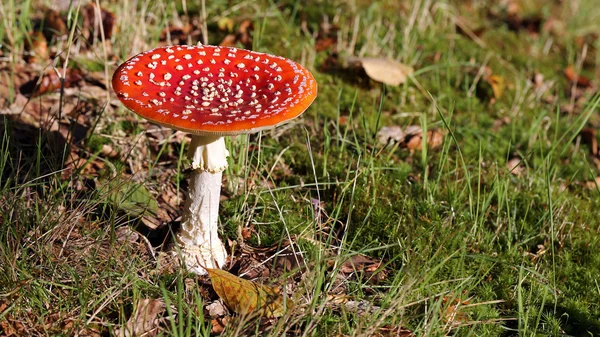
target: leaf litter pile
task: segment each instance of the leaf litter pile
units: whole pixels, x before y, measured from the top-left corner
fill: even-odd
[[[0,85],[0,123],[5,131],[3,145],[11,158],[2,168],[2,183],[13,187],[0,198],[0,215],[4,223],[15,223],[15,233],[11,239],[19,245],[11,248],[19,258],[40,266],[28,279],[18,281],[14,274],[10,286],[3,287],[0,302],[0,334],[8,336],[59,334],[97,336],[152,336],[173,328],[174,321],[185,319],[172,298],[156,291],[152,297],[131,296],[129,304],[114,302],[120,290],[133,286],[131,281],[117,277],[130,271],[130,257],[137,261],[135,275],[150,283],[182,288],[183,297],[191,302],[190,288],[201,294],[201,312],[211,322],[206,324],[209,334],[218,335],[246,320],[257,319],[260,332],[278,329],[279,318],[293,312],[368,315],[383,310],[374,289],[394,275],[386,260],[357,253],[338,259],[343,234],[330,235],[344,225],[329,217],[321,201],[313,199],[316,229],[322,242],[295,236],[271,246],[255,247],[246,242],[260,235],[252,222],[239,227],[240,237],[228,244],[233,253],[224,270],[209,270],[209,277],[180,276],[181,269],[161,251],[170,243],[170,227],[179,225],[185,190],[183,144],[190,140],[185,134],[145,122],[130,113],[120,113],[121,105],[111,92],[109,78],[123,56],[114,54],[113,36],[119,32],[116,14],[91,2],[82,6],[76,32],[73,36],[67,7],[35,9],[21,50],[11,50],[10,44],[1,48],[0,76],[12,85]],[[415,66],[402,63],[368,48],[355,49],[352,26],[340,27],[336,19],[325,16],[308,28],[304,17],[301,28],[315,40],[314,51],[323,56],[317,67],[321,73],[336,76],[363,90],[376,91],[382,84],[400,87],[409,83],[424,94],[428,91],[415,79]],[[528,84],[535,99],[556,107],[562,115],[580,115],[597,90],[598,81],[582,74],[583,61],[565,66],[558,80],[534,71]],[[425,150],[440,150],[450,135],[440,124],[426,129],[415,119],[411,125],[388,123],[378,128],[374,148],[400,152],[410,164],[414,154]],[[41,305],[46,315],[40,319],[34,312],[14,309],[23,306],[36,278],[62,285],[56,288],[57,297],[69,298],[79,281],[73,275],[90,273],[90,269],[78,263],[91,257],[96,263],[94,270],[111,270],[110,275],[92,273],[95,284],[82,288],[101,297],[101,305],[86,304],[67,312],[60,310],[60,300],[50,299]],[[491,108],[515,86],[485,63],[471,65],[465,75],[473,79],[466,91]],[[489,21],[536,37],[542,34],[561,34],[561,24],[550,19],[522,16],[520,8],[509,5],[506,12],[489,11]],[[209,28],[214,44],[253,49],[254,20],[223,16]],[[174,18],[158,35],[158,44],[137,46],[142,50],[159,45],[194,43],[203,39],[202,17],[181,17]],[[306,245],[324,247],[333,244],[324,250],[329,284],[323,294],[327,306],[312,308],[304,287],[311,281],[316,265],[306,254]],[[471,322],[468,308],[476,305],[466,293],[438,295],[442,304],[438,311],[447,332]],[[589,148],[589,156],[600,171],[597,124],[584,127],[575,141]],[[465,18],[455,16],[456,32],[482,45],[487,26],[478,27]],[[227,177],[223,200],[245,189],[273,189],[269,180],[240,182]],[[527,154],[510,152],[505,170],[516,176],[527,175]],[[371,332],[373,336],[414,336],[413,332],[397,322],[378,326]],[[285,329],[289,335],[301,335],[306,324],[294,318]],[[566,102],[558,100],[556,81],[567,81]],[[575,183],[591,190],[599,189],[600,177]],[[291,176],[294,172],[282,161],[272,175]],[[344,127],[356,122],[343,112],[335,122]],[[507,115],[494,120],[495,129],[510,124],[512,116]],[[542,244],[535,253],[527,252],[531,259],[538,259],[548,250]],[[355,283],[368,285],[360,290],[368,295],[355,299]],[[43,223],[35,229],[18,233],[19,228],[27,228],[32,223]],[[441,61],[439,53],[426,60],[430,65]],[[585,40],[599,37],[585,35],[579,43],[588,45]],[[238,333],[252,333],[257,327],[251,326]],[[18,206],[10,205],[13,199],[23,200]],[[91,232],[106,232],[105,236],[91,236]],[[21,57],[15,61],[8,61],[8,55]]]

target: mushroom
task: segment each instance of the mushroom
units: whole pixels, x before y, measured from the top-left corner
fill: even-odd
[[[227,257],[227,251],[218,236],[218,213],[222,175],[228,164],[224,136],[252,133],[277,126],[302,114],[315,99],[317,92],[317,84],[311,73],[296,62],[282,57],[240,49],[199,44],[198,46],[176,46],[160,47],[138,54],[119,66],[112,78],[113,88],[121,102],[129,109],[151,122],[190,133],[192,138],[189,147],[188,155],[191,160],[192,170],[180,228],[174,237],[186,269],[198,274],[206,274],[205,268],[215,268],[223,266]]]

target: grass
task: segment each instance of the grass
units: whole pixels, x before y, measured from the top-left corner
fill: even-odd
[[[295,59],[312,70],[319,85],[319,97],[302,118],[274,131],[228,139],[230,165],[225,174],[220,219],[224,241],[242,242],[241,228],[251,230],[245,244],[265,248],[292,237],[307,263],[302,272],[266,282],[292,283],[297,306],[280,319],[267,322],[245,317],[231,318],[224,335],[398,336],[400,326],[419,336],[600,336],[600,244],[598,212],[600,189],[585,184],[598,176],[598,167],[580,134],[583,128],[599,129],[598,95],[573,86],[562,73],[569,64],[586,77],[598,79],[598,19],[600,12],[590,1],[519,1],[518,15],[558,25],[529,32],[526,28],[512,29],[506,13],[511,9],[502,1],[305,2],[291,1],[209,1],[206,5],[209,44],[218,44],[225,34],[216,27],[219,17],[253,21],[253,49]],[[126,325],[140,298],[164,299],[167,311],[159,315],[158,333],[171,336],[210,335],[211,318],[203,307],[216,298],[205,281],[176,269],[165,268],[152,257],[143,238],[132,239],[122,235],[130,225],[160,252],[170,225],[176,225],[186,183],[182,174],[184,149],[172,133],[159,140],[155,127],[137,120],[105,93],[89,96],[68,89],[31,99],[21,116],[37,111],[32,120],[1,114],[0,173],[0,335],[109,335]],[[93,64],[97,81],[105,85],[116,66],[130,56],[157,45],[162,30],[181,21],[202,18],[202,1],[129,1],[101,4],[114,13],[120,32],[110,38],[110,48],[99,39],[90,44],[81,36],[83,5],[66,8],[68,39],[49,42],[57,57],[22,70],[25,41],[42,9],[40,2],[8,2],[0,5],[3,22],[0,28],[1,58],[1,110],[17,102],[19,70],[34,75],[54,66],[61,72],[67,57],[78,64]],[[392,57],[417,69],[412,78],[398,87],[381,85],[356,72],[326,66],[333,57],[341,60],[348,55]],[[380,144],[377,135],[382,126],[415,126],[444,133],[442,145],[410,150],[399,144]],[[115,196],[120,185],[140,186],[158,202],[160,210],[133,215]],[[363,272],[340,280],[342,262],[359,253],[384,262],[385,274],[376,282]],[[316,51],[324,18],[333,26],[337,50]],[[506,83],[503,93],[496,96],[482,75],[487,68]],[[147,228],[141,218],[163,218],[157,231]],[[73,168],[67,165],[73,150],[84,160]],[[119,150],[120,156],[108,156],[103,150],[105,144]],[[512,158],[520,159],[518,175],[507,165]],[[363,310],[348,310],[347,300],[361,303]],[[169,217],[155,214],[174,204]],[[77,121],[86,131],[75,140]],[[536,74],[544,76],[541,86],[531,80]],[[78,100],[86,103],[80,111],[73,107]],[[189,34],[187,43],[195,43],[198,35]],[[568,104],[577,106],[572,113],[564,113]],[[574,89],[584,93],[582,99],[574,97]]]

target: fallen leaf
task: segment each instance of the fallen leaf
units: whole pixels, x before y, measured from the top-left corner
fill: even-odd
[[[491,75],[486,79],[491,86],[492,88],[493,94],[495,99],[499,99],[502,95],[504,91],[505,85],[504,78],[500,76],[496,75]]]
[[[580,87],[585,87],[583,88],[591,87],[592,84],[590,79],[582,75],[577,73],[572,65],[568,65],[564,70],[563,73],[569,82],[573,83]]]
[[[227,310],[223,304],[220,300],[218,300],[204,307],[208,310],[210,317],[215,317],[224,316],[227,314]]]
[[[600,177],[596,177],[594,180],[588,181],[585,184],[586,188],[590,189],[591,190],[598,190],[596,189],[600,188]]]
[[[470,303],[469,299],[463,300],[458,297],[445,296],[442,300],[444,304],[448,305],[445,310],[443,316],[445,321],[447,325],[452,326],[458,326],[468,321],[469,317],[462,307],[462,306],[467,305]]]
[[[39,32],[33,32],[25,39],[25,43],[24,47],[26,52],[25,60],[29,63],[38,63],[36,62],[47,60],[49,56],[48,48],[48,44],[46,39],[43,33]]]
[[[206,268],[212,283],[214,290],[228,307],[235,312],[241,315],[247,315],[253,313],[270,317],[279,317],[283,315],[285,309],[283,295],[274,287],[259,284],[243,279],[223,270]],[[290,306],[291,302],[288,298],[286,306]]]
[[[116,329],[115,334],[117,336],[123,337],[138,336],[154,336],[157,334],[159,326],[156,317],[165,310],[165,305],[163,301],[159,299],[139,299],[134,308],[134,312],[123,328]]]
[[[531,257],[531,261],[535,263],[535,262],[547,252],[547,248],[543,245],[542,244],[538,244],[537,247],[537,251],[534,253],[527,251],[526,251],[524,255],[527,256]]]
[[[393,144],[394,143],[399,143],[403,141],[405,137],[405,134],[400,126],[384,126],[378,131],[377,136],[378,140],[381,145]]]
[[[485,67],[482,69],[478,69],[476,77],[482,76],[481,80],[477,80],[477,85],[475,89],[475,95],[483,102],[489,102],[493,104],[503,95],[505,88],[505,80],[502,76],[494,74],[492,69],[489,67]]]
[[[51,42],[54,37],[61,37],[67,34],[67,27],[60,15],[60,13],[55,10],[46,7],[45,12],[43,27],[44,27],[43,32],[47,40]]]
[[[239,27],[238,29],[237,40],[247,49],[252,49],[253,42],[252,33],[254,29],[253,23],[252,21],[247,19],[241,22]]]
[[[246,240],[250,239],[252,236],[252,232],[250,228],[244,227],[243,229],[242,227],[241,234],[243,239]]]
[[[101,7],[96,6],[93,2],[87,4],[84,14],[84,31],[86,31],[88,40],[90,43],[94,40],[100,40],[103,33],[105,40],[110,40],[113,34],[116,30],[116,16],[111,12]]]
[[[421,128],[418,126],[409,126],[405,132],[407,135],[404,140],[405,144],[405,147],[411,151],[419,150],[422,149],[422,140],[423,136]],[[437,148],[443,144],[444,135],[440,130],[436,129],[432,129],[427,132],[427,144],[430,149]],[[414,130],[414,127],[418,128],[418,130]]]
[[[61,88],[61,81],[57,72],[53,70],[49,70],[40,78],[39,76],[23,84],[20,88],[20,93],[28,97],[38,97],[38,96],[57,91]],[[78,69],[67,69],[64,80],[64,88],[68,88],[77,85],[83,79],[83,75]]]
[[[211,332],[210,330],[211,335],[218,335],[224,332],[225,329],[229,321],[229,317],[223,317],[221,318],[213,318],[211,321]]]
[[[387,84],[396,86],[404,83],[407,79],[415,70],[411,67],[390,59],[384,58],[360,57],[353,57],[348,60],[351,63],[357,63],[361,65],[367,75],[373,80]]]
[[[346,276],[349,276],[355,274],[360,274],[366,279],[368,283],[374,284],[384,280],[390,272],[382,267],[382,261],[376,260],[361,254],[357,254],[344,261],[340,267],[340,272]]]
[[[331,37],[323,37],[325,38],[317,39],[315,45],[315,50],[318,52],[324,51],[329,49],[336,45],[337,42],[335,38]]]
[[[224,38],[219,44],[219,46],[230,47],[235,47],[236,45],[237,39],[236,35],[232,34],[229,34],[224,37]]]
[[[224,31],[231,32],[233,31],[234,23],[233,19],[226,17],[222,17],[218,19],[217,24],[219,30]]]
[[[170,26],[164,29],[161,33],[159,39],[161,41],[166,41],[169,37],[173,44],[178,41],[184,43],[187,39],[188,35],[192,32],[193,26],[189,23],[185,24],[173,26]]]

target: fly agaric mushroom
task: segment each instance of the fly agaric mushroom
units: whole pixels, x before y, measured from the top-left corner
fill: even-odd
[[[188,155],[192,162],[192,171],[180,229],[175,236],[186,268],[198,274],[206,274],[205,268],[220,268],[226,261],[227,253],[218,236],[218,213],[222,174],[228,165],[227,160],[228,153],[223,136],[252,133],[277,126],[302,114],[315,99],[317,92],[317,84],[310,72],[296,62],[277,56],[235,48],[204,45],[159,47],[136,55],[118,67],[112,78],[113,88],[121,102],[128,108],[151,122],[192,134]]]

